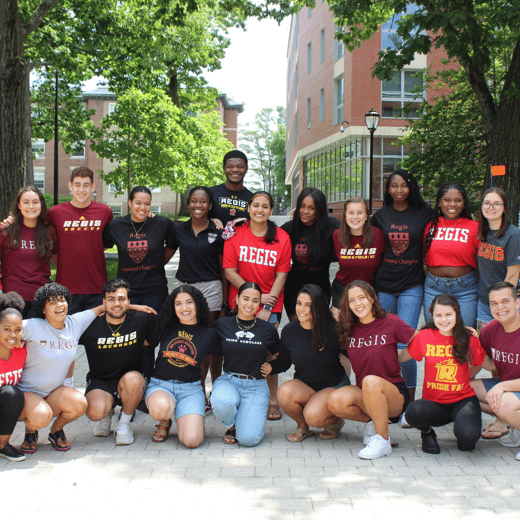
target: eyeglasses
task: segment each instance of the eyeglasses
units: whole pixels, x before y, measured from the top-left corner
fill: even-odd
[[[505,204],[502,202],[496,202],[492,203],[488,201],[483,201],[482,203],[482,207],[486,209],[492,208],[496,210],[499,210]]]

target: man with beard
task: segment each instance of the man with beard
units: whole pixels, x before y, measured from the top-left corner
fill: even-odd
[[[92,421],[97,421],[93,432],[94,436],[105,437],[109,435],[114,406],[121,405],[122,409],[118,425],[115,431],[116,445],[126,445],[134,443],[134,435],[129,423],[143,395],[146,385],[145,376],[151,373],[153,361],[153,349],[157,343],[154,332],[155,328],[154,315],[130,310],[130,286],[126,280],[116,279],[107,282],[104,287],[104,302],[106,314],[94,320],[80,339],[85,348],[90,371],[87,375],[87,385],[85,393],[88,404],[87,415]]]

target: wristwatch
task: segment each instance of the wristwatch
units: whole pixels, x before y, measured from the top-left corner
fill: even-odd
[[[267,304],[262,307],[270,312],[272,312],[272,306],[271,306],[268,304]]]

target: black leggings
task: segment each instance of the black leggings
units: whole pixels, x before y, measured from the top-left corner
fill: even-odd
[[[13,432],[24,405],[24,393],[16,386],[7,385],[0,388],[0,435],[11,435]]]
[[[406,421],[413,427],[426,433],[431,427],[442,426],[452,422],[454,423],[454,434],[459,444],[463,447],[473,447],[481,436],[482,421],[480,404],[476,396],[472,396],[453,403],[445,404],[441,404],[433,401],[422,399],[410,403],[405,413]]]

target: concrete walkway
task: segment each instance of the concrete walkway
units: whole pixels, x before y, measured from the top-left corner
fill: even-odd
[[[113,436],[103,439],[92,437],[92,424],[85,416],[65,428],[73,447],[68,453],[57,453],[46,440],[48,430],[41,430],[39,449],[24,462],[15,463],[0,459],[0,520],[74,519],[85,520],[110,518],[114,520],[150,519],[237,520],[319,519],[344,518],[349,520],[394,519],[449,520],[461,518],[490,520],[496,518],[518,520],[520,512],[520,463],[513,459],[517,450],[501,447],[498,441],[480,441],[474,453],[462,453],[457,450],[451,428],[436,428],[442,451],[440,455],[426,455],[421,451],[419,434],[414,430],[390,426],[391,439],[399,444],[391,455],[372,461],[361,460],[356,456],[361,447],[362,427],[356,423],[348,423],[336,441],[321,441],[315,436],[295,444],[285,441],[285,435],[294,430],[294,422],[286,416],[280,421],[267,423],[265,438],[256,448],[222,444],[223,427],[211,414],[206,421],[206,440],[200,448],[190,451],[178,443],[174,426],[167,442],[157,445],[150,440],[155,423],[148,415],[138,412],[133,427],[136,434],[136,443],[127,447],[115,447]],[[84,351],[79,351],[74,382],[78,388],[84,387],[86,365]],[[18,424],[12,439],[14,445],[19,446],[23,438],[23,424]],[[172,286],[177,263],[175,258],[168,266]],[[281,375],[281,382],[292,377],[292,373]]]

